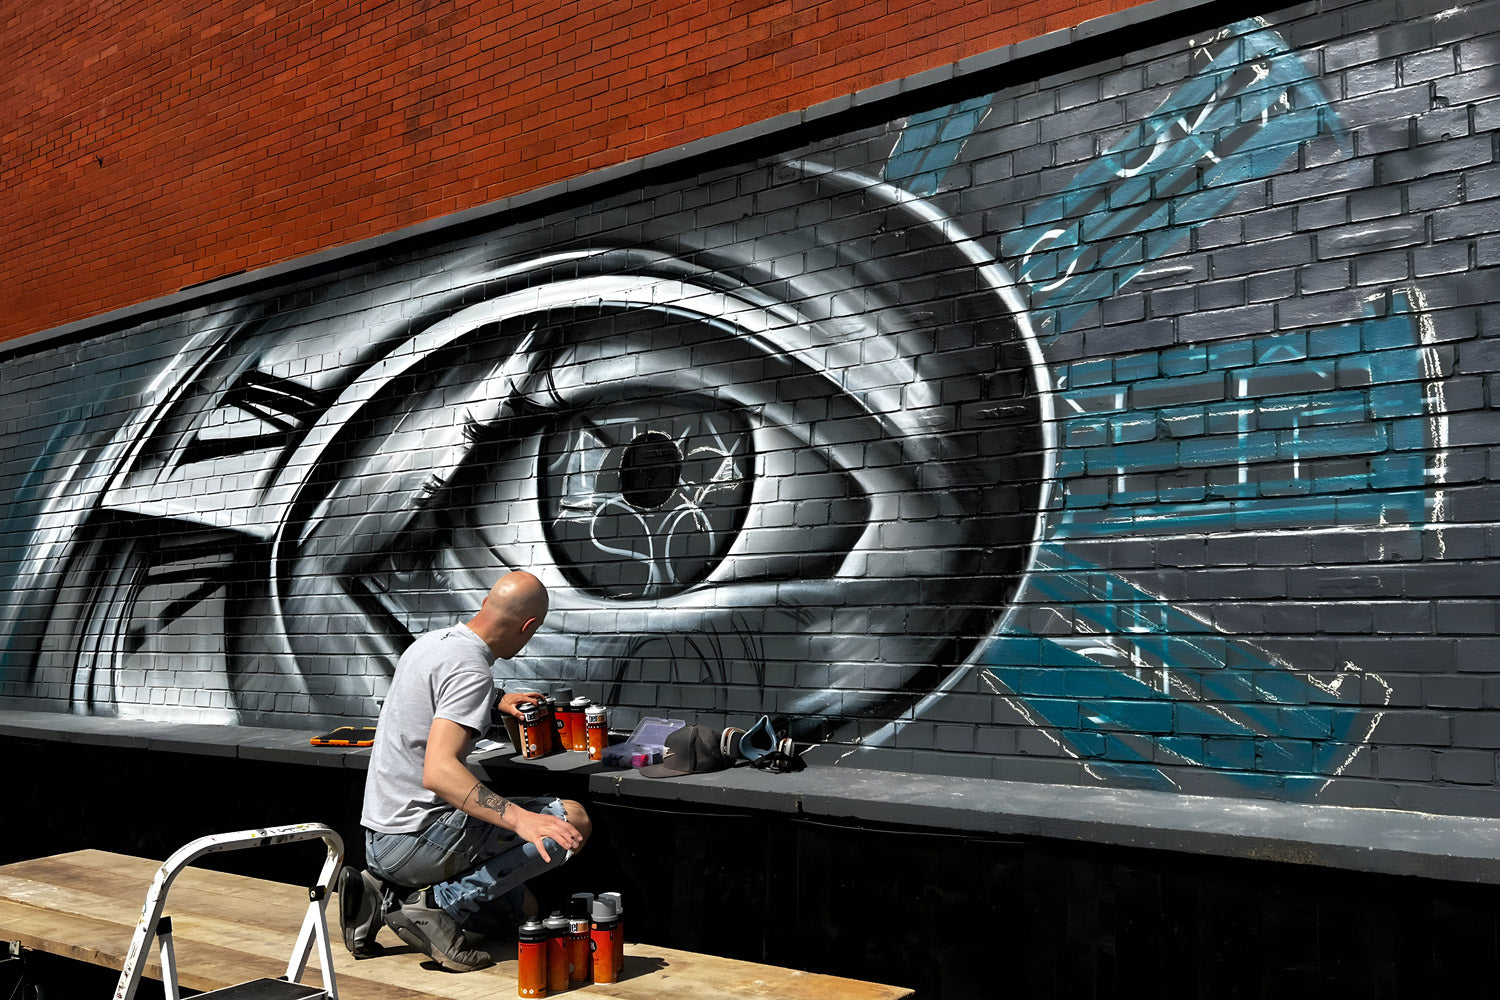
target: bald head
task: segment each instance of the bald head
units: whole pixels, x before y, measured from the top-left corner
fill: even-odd
[[[510,658],[520,652],[545,619],[549,605],[547,590],[538,578],[526,571],[513,571],[502,577],[492,586],[474,619],[469,622],[469,627],[488,644],[497,657]]]

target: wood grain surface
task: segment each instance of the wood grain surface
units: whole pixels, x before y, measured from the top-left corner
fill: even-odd
[[[99,851],[81,851],[0,866],[0,939],[20,941],[24,947],[119,970],[159,862]],[[181,985],[206,991],[258,978],[283,975],[306,907],[307,888],[189,867],[178,876],[167,897]],[[703,1000],[762,998],[778,1000],[894,1000],[911,995],[906,989],[691,953],[649,944],[628,944],[622,981],[581,987],[568,994],[638,1000],[680,996]],[[355,962],[338,939],[336,895],[328,908],[338,989],[341,1000],[417,1000],[424,997],[484,1000],[516,996],[515,944],[498,945],[494,967],[465,974],[448,973],[383,930],[384,956]],[[155,947],[144,970],[147,977],[161,978]],[[302,981],[319,983],[316,953]]]

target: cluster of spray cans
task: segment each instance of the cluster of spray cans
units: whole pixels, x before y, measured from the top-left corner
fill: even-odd
[[[608,745],[607,709],[583,696],[574,697],[571,687],[555,689],[540,702],[522,706],[517,744],[524,758],[534,759],[565,751],[586,751],[591,760],[601,760]]]
[[[518,997],[539,998],[591,983],[613,983],[619,980],[624,959],[623,906],[621,894],[617,892],[598,893],[574,893],[565,912],[557,910],[544,920],[530,919],[519,928],[518,964]]]

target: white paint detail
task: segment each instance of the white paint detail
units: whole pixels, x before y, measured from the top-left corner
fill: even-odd
[[[1416,312],[1420,341],[1424,345],[1421,358],[1425,400],[1428,412],[1428,425],[1433,454],[1431,471],[1435,484],[1445,484],[1448,476],[1447,457],[1449,437],[1444,384],[1441,380],[1441,361],[1437,350],[1438,336],[1423,291],[1414,284],[1405,289]],[[1446,541],[1443,531],[1447,510],[1446,491],[1440,488],[1432,491],[1429,523],[1436,531],[1438,558],[1446,558]]]

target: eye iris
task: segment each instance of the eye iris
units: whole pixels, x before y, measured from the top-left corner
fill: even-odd
[[[665,504],[681,481],[683,456],[677,444],[661,432],[649,431],[638,436],[627,446],[622,457],[619,471],[622,497],[637,510],[656,510]]]
[[[648,401],[600,403],[566,417],[541,437],[539,498],[544,531],[555,563],[575,588],[601,597],[636,600],[668,597],[702,582],[723,562],[741,531],[752,502],[756,453],[751,431],[743,416],[703,397],[679,393],[671,403]]]

